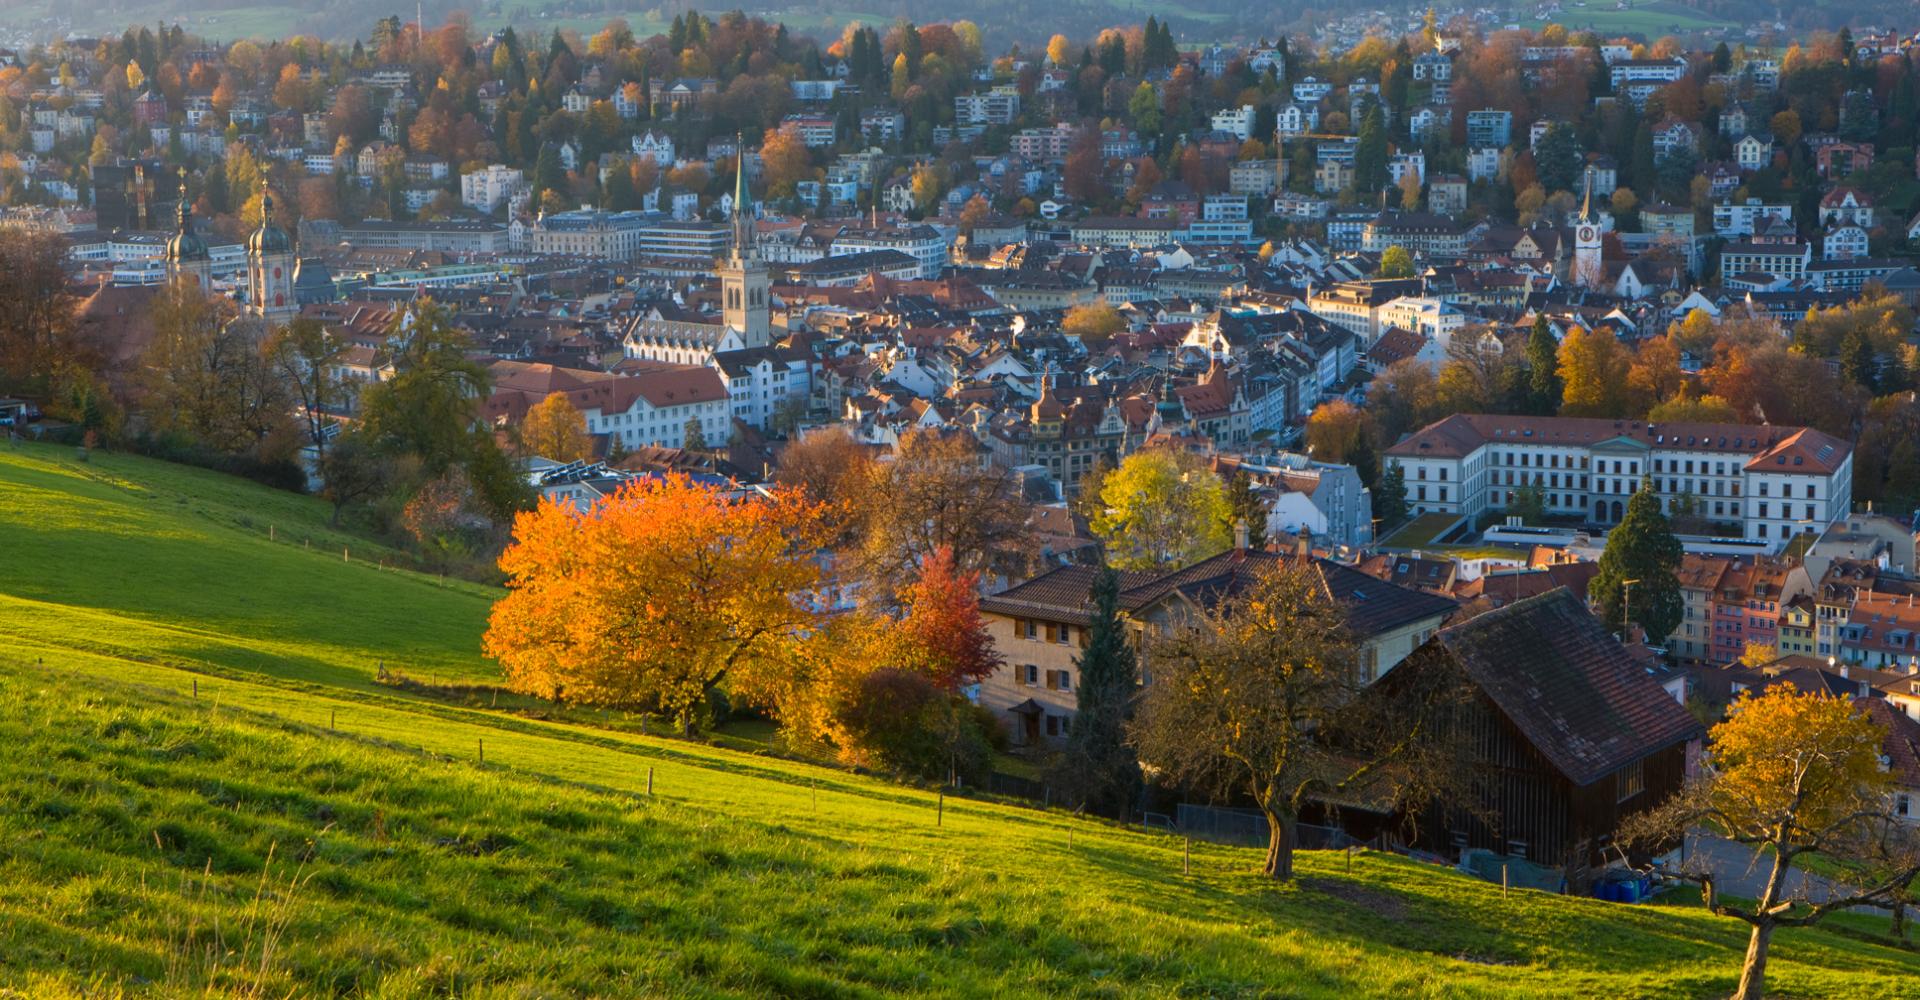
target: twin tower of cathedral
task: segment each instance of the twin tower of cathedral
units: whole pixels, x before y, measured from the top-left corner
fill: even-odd
[[[292,240],[273,220],[273,195],[263,186],[261,224],[246,240],[247,272],[244,309],[248,315],[275,323],[291,320],[300,306],[295,296],[296,262]],[[212,288],[212,261],[207,242],[197,234],[192,223],[190,201],[186,196],[183,170],[178,226],[166,245],[165,258],[168,283],[187,281],[205,293]]]

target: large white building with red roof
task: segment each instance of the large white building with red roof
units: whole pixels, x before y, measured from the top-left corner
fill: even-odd
[[[1474,516],[1507,508],[1521,487],[1537,483],[1546,494],[1548,511],[1607,527],[1620,521],[1631,496],[1646,479],[1669,511],[1680,498],[1691,498],[1696,513],[1712,521],[1738,525],[1745,539],[1775,543],[1803,533],[1817,534],[1850,511],[1853,455],[1850,443],[1813,429],[1785,426],[1688,423],[1657,424],[1640,420],[1459,414],[1422,428],[1387,450],[1386,456],[1403,467],[1410,509],[1416,513],[1455,513]]]

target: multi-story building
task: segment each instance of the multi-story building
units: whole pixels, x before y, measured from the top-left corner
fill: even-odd
[[[1250,135],[1255,115],[1255,107],[1249,104],[1223,109],[1214,113],[1211,119],[1211,126],[1214,131],[1228,134],[1244,142]]]
[[[516,168],[510,168],[500,164],[494,164],[482,169],[461,175],[462,203],[482,213],[492,213],[518,193],[527,187],[523,172]]]
[[[822,114],[790,114],[783,119],[781,127],[793,130],[807,147],[812,148],[830,147],[836,142],[836,122],[833,116]]]
[[[1066,123],[1059,123],[1053,126],[1023,129],[1013,135],[1010,141],[1010,149],[1015,155],[1034,160],[1055,160],[1064,159],[1071,147],[1077,129]]]
[[[1767,204],[1756,198],[1750,198],[1739,204],[1718,204],[1713,207],[1713,225],[1716,234],[1726,238],[1734,238],[1752,235],[1764,219],[1776,219],[1790,223],[1792,219],[1792,207],[1791,203]]]
[[[1512,112],[1503,110],[1483,109],[1467,113],[1466,124],[1468,145],[1473,148],[1489,148],[1498,149],[1509,145],[1512,140]]]
[[[1315,315],[1360,336],[1367,347],[1371,347],[1389,325],[1381,315],[1389,304],[1404,297],[1421,295],[1423,283],[1418,279],[1378,279],[1373,281],[1339,282],[1314,289],[1308,300],[1308,309]]]
[[[1707,520],[1739,525],[1744,538],[1772,543],[1819,531],[1851,510],[1852,445],[1814,429],[1764,425],[1662,424],[1610,419],[1462,414],[1429,425],[1387,450],[1388,457],[1403,464],[1410,507],[1417,513],[1442,512],[1476,516],[1506,507],[1522,485],[1535,484],[1546,492],[1548,511],[1604,525],[1618,524],[1632,495],[1646,481],[1668,509],[1685,496]]]
[[[893,227],[844,229],[833,239],[827,255],[834,256],[880,250],[896,250],[920,262],[918,278],[938,278],[945,267],[948,255],[948,244],[941,232],[931,226],[922,224]]]
[[[1020,99],[1017,89],[1009,85],[994,88],[989,92],[959,95],[954,98],[956,122],[961,125],[980,125],[1009,124],[1019,115]]]

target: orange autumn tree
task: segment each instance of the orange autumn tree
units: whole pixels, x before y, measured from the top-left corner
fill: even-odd
[[[500,559],[510,593],[494,605],[484,643],[486,653],[501,662],[512,689],[558,700],[661,713],[686,732],[707,722],[709,697],[732,677],[780,667],[816,626],[810,595],[820,579],[814,555],[822,540],[818,505],[792,491],[777,491],[768,498],[738,501],[678,474],[631,483],[585,512],[549,501],[515,518],[514,539]]]

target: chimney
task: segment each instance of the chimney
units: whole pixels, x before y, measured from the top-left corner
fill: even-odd
[[[1305,559],[1310,557],[1312,553],[1311,542],[1311,534],[1303,527],[1297,535],[1297,553],[1300,558]]]
[[[1245,519],[1239,519],[1234,522],[1234,550],[1243,552],[1249,547],[1249,535],[1250,531],[1248,523]]]

